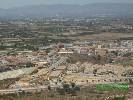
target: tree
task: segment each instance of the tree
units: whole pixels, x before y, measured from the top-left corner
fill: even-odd
[[[34,65],[34,64],[28,61],[26,64],[26,67],[33,67]]]
[[[75,88],[76,84],[75,86],[75,83],[71,83],[72,88]]]
[[[48,88],[49,92],[51,89],[51,87],[49,85]]]

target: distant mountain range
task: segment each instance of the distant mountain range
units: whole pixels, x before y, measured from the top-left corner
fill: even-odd
[[[5,9],[0,9],[0,18],[12,18],[14,19],[19,18],[23,18],[28,17],[35,18],[52,17],[58,16],[61,17],[83,17],[100,16],[112,16],[110,17],[117,16],[129,16],[133,17],[133,4],[127,4],[105,3],[98,3],[94,4],[78,5],[66,5],[62,4],[56,5],[42,5],[28,6],[15,8]]]

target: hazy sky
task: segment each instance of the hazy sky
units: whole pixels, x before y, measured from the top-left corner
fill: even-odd
[[[133,0],[0,0],[0,8],[5,8],[16,7],[29,5],[33,5],[48,4],[85,4],[92,3],[107,2],[111,2],[115,3],[113,2],[120,3],[118,2],[123,3],[133,3]]]

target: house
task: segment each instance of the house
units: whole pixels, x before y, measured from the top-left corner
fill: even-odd
[[[55,70],[57,71],[52,71],[49,76],[49,79],[52,79],[61,77],[63,73],[62,70]]]
[[[60,66],[55,69],[58,70],[65,71],[67,67],[64,65]]]

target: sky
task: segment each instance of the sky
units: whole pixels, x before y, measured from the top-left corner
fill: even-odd
[[[82,4],[97,3],[110,3],[108,2],[115,3],[133,3],[133,0],[0,0],[0,8],[5,8],[18,7],[30,5],[40,5],[45,4],[43,5],[52,4],[81,4],[84,5]]]

